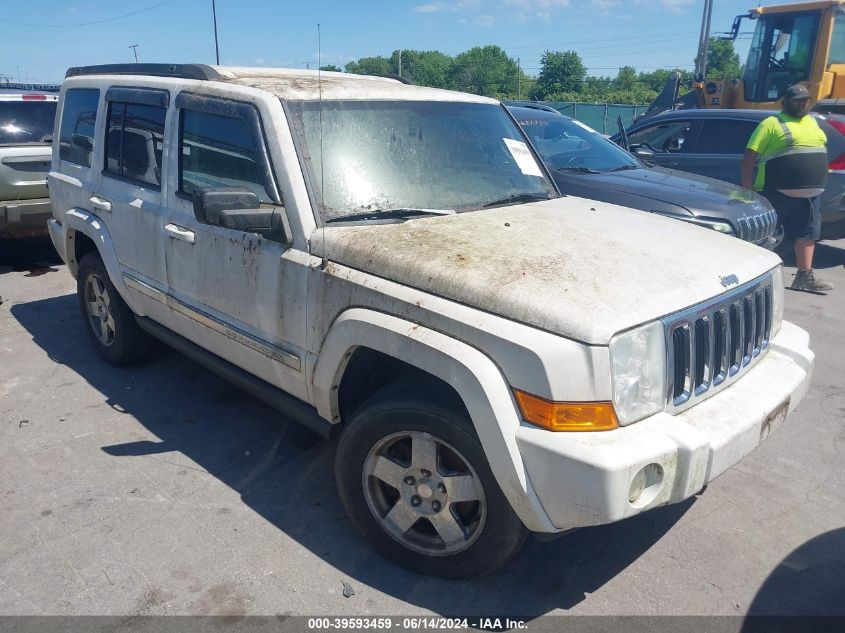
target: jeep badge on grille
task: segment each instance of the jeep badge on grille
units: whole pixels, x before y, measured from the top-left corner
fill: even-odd
[[[738,277],[734,274],[723,276],[719,276],[720,282],[723,287],[727,287],[731,285],[738,285],[739,283]]]

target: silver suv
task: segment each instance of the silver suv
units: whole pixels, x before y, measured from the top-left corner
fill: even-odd
[[[47,220],[52,217],[46,179],[50,166],[53,129],[58,97],[54,94],[46,94],[30,90],[0,89],[0,246],[4,240],[47,236]]]
[[[52,239],[76,280],[80,310],[93,344],[108,362],[128,364],[145,356],[149,335],[163,340],[321,434],[337,438],[336,479],[340,499],[356,528],[385,556],[423,572],[458,578],[496,569],[517,553],[529,532],[551,533],[618,520],[688,498],[749,453],[798,405],[808,387],[813,361],[806,332],[782,319],[784,292],[780,259],[764,249],[701,227],[581,198],[560,196],[518,125],[498,101],[473,95],[405,85],[395,80],[316,71],[144,64],[71,69],[62,88],[50,183],[54,217],[49,224]]]

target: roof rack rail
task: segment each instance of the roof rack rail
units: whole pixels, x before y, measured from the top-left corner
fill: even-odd
[[[56,84],[17,83],[5,81],[7,82],[0,82],[0,90],[20,90],[46,92],[58,92],[60,89],[60,85]]]
[[[126,64],[110,64],[76,67],[68,68],[65,78],[89,75],[109,74],[130,75],[146,75],[203,80],[219,80],[223,78],[213,67],[203,64],[185,64],[130,63]]]

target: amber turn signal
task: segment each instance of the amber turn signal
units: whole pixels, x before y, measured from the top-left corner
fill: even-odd
[[[531,423],[552,431],[604,431],[618,428],[619,424],[611,402],[554,402],[514,389],[516,399],[524,419]]]

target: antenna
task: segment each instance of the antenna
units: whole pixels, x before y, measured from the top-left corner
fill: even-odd
[[[322,65],[321,54],[321,34],[320,23],[317,24],[318,44],[318,93],[319,105],[318,109],[319,115],[320,158],[320,192],[321,203],[325,209],[324,168],[323,143],[323,125],[322,116],[323,112],[322,103],[322,96],[321,69]],[[321,228],[321,236],[322,240],[321,253],[322,257],[321,266],[321,270],[325,269],[327,265],[327,259],[325,251],[325,218],[323,218],[323,225]],[[319,215],[323,216],[323,212]]]
[[[216,14],[216,5],[215,0],[212,0],[213,23],[214,31],[215,49],[216,59],[216,63],[219,67],[220,63],[219,53],[218,38],[217,23]]]
[[[322,112],[322,98],[321,69],[322,65],[321,60],[321,36],[320,23],[317,24],[318,38],[318,87],[319,109],[320,142],[320,162],[321,168],[320,181],[321,192],[323,192],[324,182],[323,149],[323,135]]]

